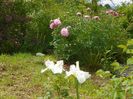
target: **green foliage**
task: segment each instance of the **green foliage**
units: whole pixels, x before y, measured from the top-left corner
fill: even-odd
[[[113,66],[113,71],[114,71],[118,74],[116,75],[121,75],[126,71],[126,73],[127,75],[130,74],[130,68],[132,71],[133,59],[133,54],[132,56],[133,52],[133,39],[131,39],[127,41],[127,44],[123,45],[122,44],[117,46],[122,49],[124,53],[128,54],[130,57],[127,58],[126,64],[122,65],[118,62],[116,61],[115,61],[110,65]],[[127,71],[125,70],[129,70]]]
[[[57,0],[34,0],[28,1],[24,0],[18,1],[20,0],[15,0],[13,1],[1,1],[0,4],[0,49],[0,53],[11,53],[20,51],[23,52],[40,52],[49,53],[49,48],[51,51],[52,47],[49,43],[52,40],[51,31],[49,28],[49,24],[51,19],[58,18],[60,15],[60,17],[64,17],[64,14],[67,12],[72,14],[72,13],[77,11],[78,9],[84,7],[80,5],[79,2],[75,2],[75,0],[70,0],[72,1],[67,0],[63,1]]]
[[[113,70],[117,75],[122,76],[122,75],[125,71],[126,70],[129,68],[128,64],[123,66],[119,64],[119,63],[115,61],[115,63],[114,61],[111,65],[113,69]],[[123,76],[124,76],[124,75],[123,74]]]
[[[8,53],[17,52],[20,48],[23,42],[25,34],[26,34],[26,24],[30,21],[30,17],[25,14],[29,12],[30,12],[28,8],[27,10],[28,4],[28,3],[21,1],[15,0],[17,1],[11,2],[13,1],[6,1],[0,0],[0,53]]]
[[[132,11],[133,7],[133,4],[127,4],[129,5],[124,5],[118,8],[118,10],[121,14],[122,12],[122,15],[119,19],[120,22],[122,26],[126,29],[129,34],[129,37],[133,38],[131,37],[133,37],[132,33],[133,31],[133,27],[132,29],[133,25],[133,9]]]
[[[47,52],[46,50],[50,49],[50,47],[49,43],[52,39],[51,34],[50,36],[51,30],[49,29],[49,25],[50,17],[51,17],[48,13],[46,9],[46,6],[48,3],[45,4],[44,1],[40,0],[36,1],[29,1],[30,5],[29,4],[29,9],[33,10],[30,12],[32,13],[28,13],[26,14],[33,18],[31,22],[27,24],[26,31],[27,29],[23,44],[21,48],[21,51],[24,52],[24,51],[29,52]]]
[[[127,17],[129,23],[132,19],[133,17],[133,9],[132,11],[133,7],[133,4],[127,4],[129,5],[124,5],[119,8],[118,7],[119,12],[123,13],[125,16],[126,17]]]
[[[132,98],[132,92],[133,92],[132,88],[132,84],[133,80],[132,76],[126,78],[124,77],[117,78],[113,78],[108,82],[110,83],[106,84],[106,86],[99,88],[101,89],[97,91],[96,95],[98,95],[100,97],[105,97],[102,99],[107,99],[105,98],[112,99],[123,99],[130,98],[128,99]]]
[[[101,59],[102,58],[103,58],[106,53],[106,50],[112,50],[112,53],[116,51],[116,44],[120,44],[120,43],[125,41],[126,37],[126,35],[125,31],[121,29],[121,27],[118,22],[117,24],[117,19],[113,17],[104,15],[100,15],[100,20],[91,20],[93,19],[88,20],[82,17],[74,16],[69,16],[69,15],[62,19],[62,24],[59,28],[54,30],[52,34],[54,39],[53,42],[54,47],[55,49],[55,53],[58,57],[59,58],[64,59],[70,62],[75,62],[73,61],[79,60],[81,64],[81,65],[86,66],[87,69],[88,67],[94,70],[98,68],[100,68],[101,64],[100,65]],[[64,27],[68,27],[66,26],[71,26],[71,28],[69,30],[70,34],[68,38],[62,37],[60,34],[60,30]]]
[[[101,76],[99,77],[106,79],[104,78],[109,78],[113,75],[109,72],[111,71],[104,71],[101,69],[97,71],[96,74],[97,76]]]

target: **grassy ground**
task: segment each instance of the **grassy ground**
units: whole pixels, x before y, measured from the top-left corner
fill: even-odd
[[[0,58],[0,99],[35,99],[40,97],[45,97],[44,99],[51,97],[54,99],[57,97],[57,99],[60,97],[64,97],[69,95],[68,99],[74,99],[75,93],[74,83],[73,78],[70,78],[67,82],[65,78],[64,80],[64,76],[54,75],[50,72],[43,74],[40,73],[41,69],[44,68],[43,61],[49,59],[55,60],[56,59],[52,56],[39,57],[29,54],[17,54],[12,56],[8,55],[1,55]],[[87,85],[87,86],[79,86],[83,88],[80,89],[81,93],[91,93],[87,90],[83,90],[81,89],[86,89],[88,85],[89,86],[89,89],[93,89],[97,87],[95,86],[90,85],[91,82],[89,79],[86,85]],[[89,97],[84,95],[80,97]]]
[[[32,99],[36,97],[43,96],[44,94],[44,89],[45,89],[43,85],[46,77],[44,75],[40,74],[40,71],[43,67],[43,60],[47,58],[51,58],[51,56],[41,57],[31,56],[33,55],[27,54],[17,54],[13,56],[3,55],[0,56],[0,99],[27,99],[31,98]]]
[[[40,72],[42,68],[45,68],[43,64],[44,60],[50,59],[53,60],[57,60],[51,55],[52,56],[39,57],[29,54],[17,54],[12,56],[8,55],[1,55],[0,58],[0,99],[76,99],[75,96],[76,98],[75,90],[74,81],[73,77],[66,79],[65,80],[64,75],[54,75],[49,71],[45,72],[47,73],[41,74]],[[88,80],[83,84],[79,86],[80,91],[80,95],[81,99],[112,99],[112,97],[108,98],[108,95],[112,96],[110,95],[113,94],[108,92],[110,92],[110,88],[114,88],[109,85],[108,83],[108,80],[102,79],[93,75],[92,75],[91,79]]]

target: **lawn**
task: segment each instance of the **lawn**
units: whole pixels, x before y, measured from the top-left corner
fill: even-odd
[[[1,55],[0,58],[0,99],[60,99],[75,99],[76,97],[74,82],[73,76],[69,78],[71,79],[66,79],[65,80],[64,75],[53,75],[52,72],[48,71],[43,74],[40,73],[41,69],[45,68],[43,62],[48,59],[52,60],[56,60],[56,58],[55,57],[51,55],[42,57],[29,54],[23,54],[19,53],[21,54],[16,54],[11,56],[9,55]],[[86,82],[79,86],[80,95],[81,99],[112,99],[113,96],[114,98],[113,91],[114,93],[113,85],[109,85],[112,84],[109,79],[104,79],[95,75],[96,74],[92,74],[92,77],[86,81]],[[116,78],[117,82],[118,84],[120,79],[120,78]],[[131,94],[127,94],[127,97],[131,97]],[[117,86],[120,91],[120,86]],[[119,98],[115,98],[113,99],[117,99]],[[132,83],[132,78],[131,81]],[[128,98],[131,99],[133,98]]]
[[[12,56],[6,55],[1,55],[0,58],[0,93],[0,99],[32,99],[36,97],[43,96],[45,91],[44,89],[45,89],[43,85],[46,81],[46,76],[42,75],[40,72],[40,71],[43,67],[43,60],[46,58],[51,58],[51,56],[41,57],[37,57],[30,54],[17,54]],[[53,56],[52,57],[53,59]]]

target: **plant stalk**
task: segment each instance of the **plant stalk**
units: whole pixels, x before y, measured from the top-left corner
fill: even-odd
[[[79,84],[77,78],[75,78],[75,83],[76,87],[75,85],[76,89],[76,93],[77,99],[80,99],[79,94]]]

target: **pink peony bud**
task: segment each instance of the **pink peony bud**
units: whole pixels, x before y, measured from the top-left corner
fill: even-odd
[[[86,19],[90,19],[92,18],[88,15],[84,15],[84,18]]]
[[[85,10],[90,11],[91,11],[91,7],[90,9],[89,7]]]
[[[61,22],[59,18],[58,19],[54,19],[53,22],[56,26],[58,26],[62,23]]]
[[[107,10],[106,13],[107,14],[112,14],[114,11],[110,9],[111,10]]]
[[[91,19],[98,20],[100,20],[100,17],[99,16],[95,16]]]
[[[81,12],[77,12],[76,15],[78,16],[82,16],[82,13]]]
[[[68,37],[69,35],[69,33],[68,28],[62,28],[61,31],[61,35],[65,37]]]

